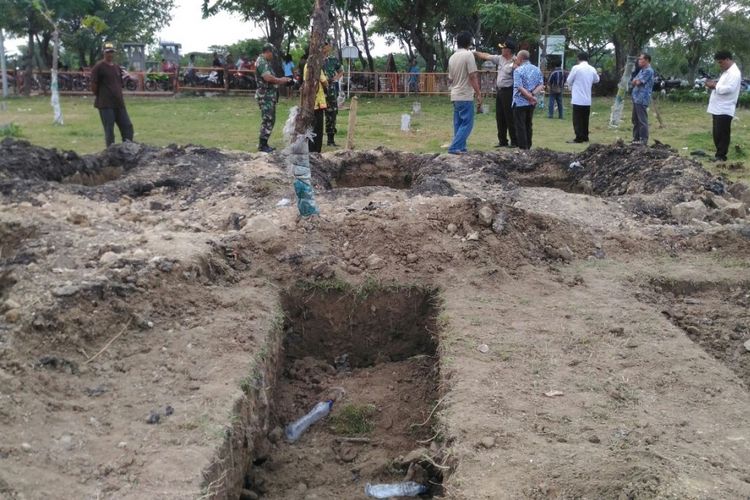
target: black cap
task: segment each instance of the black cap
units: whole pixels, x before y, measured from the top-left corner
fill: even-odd
[[[511,51],[515,51],[516,47],[515,41],[511,38],[507,38],[506,40],[498,45],[501,49],[504,48],[509,48]]]

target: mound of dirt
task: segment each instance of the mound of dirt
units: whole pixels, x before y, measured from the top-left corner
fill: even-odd
[[[312,155],[311,163],[321,217],[299,219],[284,154],[250,154],[187,146],[116,145],[97,155],[80,156],[6,139],[0,147],[0,493],[13,499],[65,496],[80,498],[358,498],[368,483],[417,481],[433,496],[459,499],[500,498],[703,498],[712,491],[731,498],[750,497],[750,452],[746,446],[748,308],[750,241],[746,187],[724,181],[662,146],[594,145],[579,155],[542,150],[446,155],[401,153],[385,149]],[[284,443],[284,426],[328,399],[336,399],[332,412],[293,443]],[[690,288],[698,276],[711,276],[711,286]]]

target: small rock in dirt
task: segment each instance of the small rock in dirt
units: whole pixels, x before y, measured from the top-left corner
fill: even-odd
[[[702,301],[699,299],[688,297],[683,300],[683,301],[685,304],[694,305],[698,305],[702,304]]]
[[[635,339],[632,338],[628,339],[624,346],[631,349],[636,348],[639,346],[639,345],[637,341]]]
[[[384,260],[376,254],[374,253],[369,255],[366,260],[366,264],[367,268],[371,270],[375,270],[384,268],[386,264]]]
[[[170,416],[174,414],[174,409],[172,406],[168,405],[167,405],[165,409],[165,416]]]
[[[9,323],[16,323],[20,320],[21,316],[21,312],[20,309],[10,309],[5,313],[4,317],[6,322]]]
[[[493,231],[497,234],[501,234],[504,230],[506,226],[507,222],[507,216],[504,212],[500,212],[495,216],[491,226]]]
[[[482,353],[488,353],[489,351],[489,346],[486,344],[480,344],[477,349]]]
[[[419,258],[417,254],[411,253],[409,253],[406,258],[408,263],[413,263],[417,262],[418,258]]]
[[[240,500],[257,500],[261,497],[255,492],[251,490],[245,489],[243,489],[240,494]]]
[[[21,449],[25,452],[27,452],[27,453],[32,451],[32,447],[29,443],[25,442],[24,441],[21,445]]]
[[[146,421],[147,424],[158,424],[160,420],[161,417],[160,417],[159,413],[152,410],[149,415]]]
[[[15,301],[11,299],[9,299],[4,302],[2,307],[2,311],[8,311],[14,309],[20,309],[21,306]]]
[[[78,293],[82,289],[78,286],[72,285],[63,285],[65,286],[58,287],[52,290],[52,294],[57,297],[69,297],[74,295]]]
[[[359,452],[356,448],[347,444],[343,444],[338,452],[338,456],[343,462],[348,463],[353,462],[357,457]]]
[[[695,200],[693,201],[680,203],[672,207],[671,214],[680,223],[686,224],[695,219],[702,221],[705,219],[708,214],[708,210],[704,203],[700,200]]]
[[[480,209],[478,214],[480,222],[484,225],[488,227],[492,225],[494,216],[495,214],[493,209],[489,206],[485,205]]]
[[[127,443],[128,442],[122,441],[117,444],[117,447],[123,449],[127,447]]]
[[[588,439],[588,441],[594,444],[597,444],[601,442],[599,437],[595,435],[591,435]]]
[[[624,335],[624,328],[620,326],[616,327],[614,327],[609,330],[610,333],[617,337],[620,337]]]
[[[111,251],[110,251],[103,253],[99,259],[100,264],[104,265],[108,265],[116,262],[119,260],[119,256],[115,253]]]
[[[71,451],[74,447],[73,437],[68,434],[62,435],[59,441],[60,446],[66,451]]]
[[[560,247],[549,247],[545,248],[545,252],[552,258],[561,260],[565,262],[571,262],[575,256],[573,252],[567,245],[564,245]]]
[[[283,435],[283,431],[282,428],[277,426],[268,434],[268,438],[271,443],[276,444],[280,442]]]
[[[466,235],[466,240],[469,241],[478,241],[480,238],[479,233],[478,231],[474,231],[469,233]]]
[[[78,373],[78,368],[77,364],[66,359],[53,356],[43,356],[38,360],[37,367],[52,369],[62,371],[70,374],[74,374]]]
[[[545,392],[544,395],[551,398],[554,397],[559,397],[564,396],[564,393],[561,391],[556,390],[552,390],[552,391]]]
[[[87,388],[83,391],[90,397],[97,397],[107,392],[107,388],[105,386],[101,385],[93,388]]]
[[[406,481],[412,481],[416,482],[420,484],[427,484],[429,480],[429,475],[425,469],[421,465],[417,463],[413,463],[409,465],[406,475],[403,480]]]
[[[398,458],[396,462],[403,467],[407,466],[412,463],[419,462],[423,461],[425,458],[430,456],[428,449],[423,447],[413,449],[413,450],[403,456]]]
[[[158,201],[154,200],[151,200],[149,204],[149,209],[153,211],[162,211],[166,209],[167,207],[162,203]]]
[[[750,351],[750,340],[749,340],[744,343],[744,348],[747,350],[745,351]]]
[[[494,447],[495,445],[495,438],[491,436],[483,437],[480,441],[480,445],[485,448],[490,449]]]
[[[747,206],[743,203],[740,202],[736,203],[730,203],[720,209],[722,212],[734,218],[742,218],[746,217],[747,213]]]
[[[457,233],[458,229],[457,225],[453,223],[449,223],[446,228],[447,232],[451,235],[453,235]]]

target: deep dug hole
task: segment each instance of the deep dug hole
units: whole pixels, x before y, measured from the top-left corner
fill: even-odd
[[[271,363],[278,359],[278,382],[271,388],[270,421],[256,425],[253,449],[240,498],[291,499],[344,499],[365,498],[364,490],[366,483],[388,483],[416,481],[429,487],[427,498],[442,495],[442,480],[449,467],[442,462],[439,432],[434,430],[433,409],[438,398],[439,374],[437,331],[437,296],[435,290],[418,287],[368,287],[353,290],[340,284],[330,287],[327,283],[294,287],[283,293],[281,299],[284,317],[282,356],[261,356]],[[334,399],[332,414],[307,430],[297,442],[290,444],[284,438],[283,427],[306,413],[318,403]],[[262,382],[263,377],[253,376],[246,382],[249,386]]]

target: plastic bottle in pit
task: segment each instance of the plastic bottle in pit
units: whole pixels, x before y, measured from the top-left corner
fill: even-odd
[[[319,403],[307,414],[294,422],[288,424],[285,430],[285,437],[288,442],[293,443],[298,440],[301,436],[310,426],[330,413],[334,400],[328,400]]]
[[[416,496],[427,492],[427,486],[411,481],[392,484],[379,484],[373,485],[369,483],[365,486],[365,494],[369,497],[383,499],[394,497]]]

